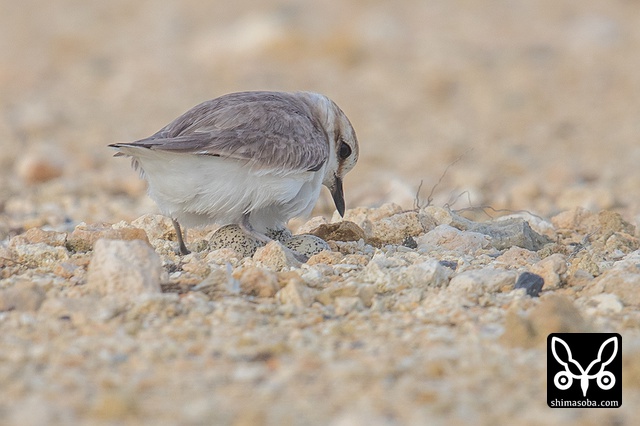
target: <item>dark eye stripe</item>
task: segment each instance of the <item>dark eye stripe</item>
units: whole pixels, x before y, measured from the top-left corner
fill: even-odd
[[[351,155],[352,151],[351,147],[343,141],[340,146],[339,155],[341,159],[345,159],[349,157]]]

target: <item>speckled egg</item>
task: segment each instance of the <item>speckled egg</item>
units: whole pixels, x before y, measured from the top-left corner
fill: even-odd
[[[280,229],[276,229],[274,230],[270,229],[269,228],[265,234],[266,235],[272,239],[280,242],[283,243],[288,240],[292,238],[292,233],[288,229],[284,228]]]
[[[329,244],[322,239],[314,235],[306,234],[296,235],[283,242],[283,245],[296,252],[304,255],[310,257],[324,250],[330,250]]]
[[[209,239],[209,246],[211,250],[215,250],[223,248],[229,248],[234,250],[240,255],[244,257],[252,256],[259,247],[264,246],[264,243],[259,241],[243,232],[238,225],[232,224],[230,225],[226,225],[217,230]]]

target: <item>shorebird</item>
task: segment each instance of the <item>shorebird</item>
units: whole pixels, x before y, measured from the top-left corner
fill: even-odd
[[[359,149],[355,131],[343,111],[330,99],[320,94],[305,92],[278,92],[256,91],[228,94],[195,106],[150,137],[129,143],[117,143],[108,145],[119,150],[114,156],[130,156],[134,167],[148,183],[148,193],[163,214],[171,218],[176,231],[180,253],[189,254],[180,226],[191,227],[213,223],[239,225],[244,232],[264,243],[272,240],[265,234],[284,229],[290,218],[309,214],[318,199],[322,185],[328,187],[340,216],[344,215],[343,177],[356,165]]]

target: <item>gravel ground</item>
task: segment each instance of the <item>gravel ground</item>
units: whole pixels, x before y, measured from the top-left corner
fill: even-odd
[[[640,413],[640,234],[637,227],[640,216],[640,73],[640,3],[584,1],[453,1],[443,0],[391,2],[225,1],[3,1],[0,25],[0,423],[10,425],[77,424],[390,425],[413,424],[633,424]],[[340,224],[325,190],[311,218],[292,221],[292,231],[322,236],[331,247],[301,263],[276,241],[249,254],[217,246],[216,226],[189,232],[192,255],[177,257],[172,226],[145,195],[145,185],[122,159],[114,159],[106,144],[147,137],[193,105],[228,92],[254,89],[319,91],[336,101],[351,119],[360,140],[360,162],[346,178],[347,222]],[[623,339],[623,406],[617,409],[549,409],[546,404],[546,335],[555,332],[619,332]],[[539,296],[533,285],[537,275],[545,280]]]

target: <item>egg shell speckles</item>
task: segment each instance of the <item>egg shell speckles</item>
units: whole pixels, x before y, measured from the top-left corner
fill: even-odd
[[[322,239],[314,235],[305,234],[294,236],[285,241],[283,244],[290,249],[305,256],[310,257],[325,250],[329,251],[331,250],[328,244]]]
[[[224,226],[217,230],[209,239],[209,246],[211,250],[215,250],[224,248],[228,248],[232,249],[240,255],[244,257],[252,256],[259,247],[264,246],[263,243],[248,235],[243,232],[238,225],[232,225],[234,224]]]
[[[283,243],[288,240],[292,238],[292,232],[285,228],[281,228],[283,229],[271,230],[273,229],[268,229],[265,235],[272,239],[280,242]]]
[[[244,233],[238,225],[233,224],[224,226],[217,230],[209,239],[209,249],[214,250],[225,248],[229,248],[233,250],[243,257],[252,257],[258,248],[264,246],[263,243]],[[329,245],[322,239],[316,236],[307,234],[292,236],[291,232],[285,228],[281,230],[271,230],[266,234],[271,238],[282,243],[286,247],[294,251],[307,257],[312,256],[325,250],[330,250]]]

